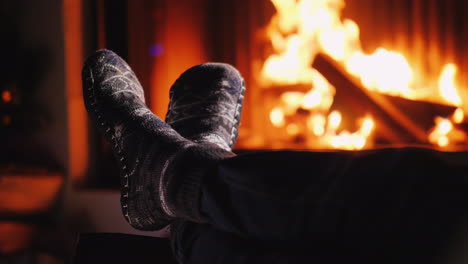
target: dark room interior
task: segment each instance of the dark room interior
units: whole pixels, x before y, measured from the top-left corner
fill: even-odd
[[[109,145],[89,120],[83,102],[81,72],[84,60],[96,50],[109,48],[129,63],[143,86],[148,106],[158,116],[164,119],[169,102],[169,88],[182,72],[191,66],[210,61],[230,63],[243,74],[247,87],[238,140],[233,151],[240,154],[283,149],[315,151],[356,151],[386,148],[418,147],[445,152],[463,153],[468,150],[468,122],[464,115],[468,110],[468,2],[464,0],[187,0],[63,0],[41,1],[18,0],[0,2],[0,27],[2,56],[0,90],[0,263],[119,263],[138,255],[143,259],[134,263],[175,263],[165,230],[148,232],[135,230],[125,222],[120,210],[118,169]],[[455,257],[446,263],[464,263],[468,253],[466,230],[463,230],[465,247],[453,249]],[[132,248],[121,256],[114,253],[120,248]]]

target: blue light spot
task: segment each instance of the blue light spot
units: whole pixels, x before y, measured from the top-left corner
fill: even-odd
[[[155,44],[150,47],[149,52],[150,56],[155,57],[161,56],[164,52],[164,48],[163,45],[159,44]]]

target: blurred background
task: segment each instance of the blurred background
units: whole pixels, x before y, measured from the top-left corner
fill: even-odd
[[[227,62],[236,66],[246,79],[247,91],[239,138],[235,150],[239,152],[276,148],[354,150],[394,146],[420,146],[449,151],[466,150],[466,133],[465,114],[467,105],[468,61],[468,19],[464,14],[468,4],[463,0],[388,0],[314,0],[257,0],[253,1],[219,0],[65,0],[40,1],[18,0],[0,2],[0,24],[2,59],[0,66],[0,220],[0,262],[11,263],[66,263],[72,254],[77,232],[116,232],[163,237],[164,232],[137,232],[129,227],[120,214],[118,172],[108,146],[89,121],[83,103],[81,89],[81,68],[84,61],[94,50],[106,48],[114,51],[128,61],[143,85],[149,107],[160,117],[164,117],[167,109],[169,88],[182,72],[193,65],[209,61]]]

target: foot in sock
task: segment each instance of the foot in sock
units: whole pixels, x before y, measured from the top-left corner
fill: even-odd
[[[170,92],[170,101],[169,108],[166,118],[166,122],[179,133],[186,138],[196,142],[201,142],[212,143],[230,151],[237,138],[245,89],[244,80],[238,71],[233,67],[227,64],[219,63],[207,63],[192,67],[183,73],[172,86]]]
[[[145,104],[143,90],[135,75],[126,62],[113,52],[106,50],[100,50],[87,59],[82,72],[84,101],[89,115],[111,146],[113,152],[119,162],[121,187],[121,201],[122,211],[126,219],[133,227],[143,230],[158,230],[170,223],[174,218],[178,217],[197,222],[203,222],[203,217],[199,214],[200,185],[205,174],[209,173],[211,169],[218,160],[231,156],[231,153],[211,144],[197,144],[184,138],[151,112]]]

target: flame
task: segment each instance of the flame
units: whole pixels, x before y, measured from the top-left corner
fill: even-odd
[[[297,110],[303,103],[304,94],[301,92],[286,92],[281,95],[281,100],[283,104],[282,109],[286,115],[290,115],[294,114]]]
[[[328,123],[327,130],[330,131],[336,131],[341,123],[342,119],[341,113],[338,111],[333,111],[329,114],[328,119]]]
[[[308,66],[308,62],[302,60],[303,56],[307,56],[307,52],[304,52],[304,45],[298,35],[294,35],[287,39],[286,49],[281,55],[273,55],[266,60],[262,72],[262,76],[264,79],[268,79],[276,83],[286,84],[309,83],[313,82],[312,81],[311,77],[313,69]]]
[[[359,28],[355,22],[351,20],[345,19],[343,24],[339,24],[333,28],[327,30],[323,30],[320,32],[319,39],[321,49],[327,54],[333,58],[338,61],[343,61],[349,57],[357,49],[359,49]]]
[[[312,90],[306,94],[303,99],[302,107],[306,109],[311,109],[316,108],[320,105],[323,100],[322,95],[319,90]]]
[[[374,128],[374,123],[372,118],[366,117],[363,122],[359,130],[353,133],[346,130],[343,131],[338,134],[334,133],[329,133],[325,139],[327,144],[326,144],[338,149],[353,150],[358,150],[364,148],[367,143],[367,140]],[[330,122],[333,122],[335,127],[339,123],[340,119],[339,115],[335,114],[334,113],[334,117],[329,117]]]
[[[370,55],[366,55],[360,52],[358,52],[353,55],[345,62],[346,68],[350,73],[360,78],[363,86],[371,90],[375,90],[384,93],[395,95],[404,96],[408,98],[414,98],[415,96],[410,86],[413,76],[412,70],[407,61],[401,54],[381,48],[380,48]]]
[[[312,133],[316,136],[321,136],[325,133],[325,129],[326,119],[323,114],[314,114],[310,116],[307,121],[307,128],[312,131]]]
[[[283,110],[279,107],[275,107],[270,113],[270,120],[272,124],[276,127],[283,127],[285,124],[285,119]]]
[[[293,123],[287,125],[286,130],[288,134],[293,136],[297,135],[300,131],[300,129],[298,125]]]
[[[434,121],[435,121],[436,124],[432,131],[429,135],[428,138],[431,143],[436,144],[441,147],[447,147],[450,142],[448,136],[449,132],[451,132],[453,128],[453,126],[452,122],[448,119],[440,117],[436,117]]]
[[[457,108],[452,115],[448,118],[444,118],[439,116],[434,119],[435,125],[430,131],[428,138],[429,142],[436,145],[440,147],[447,147],[453,143],[465,142],[466,138],[465,132],[456,127],[455,124],[461,124],[463,121],[465,116],[464,112],[461,108]]]
[[[364,146],[366,142],[364,138],[354,133],[350,133],[347,131],[343,131],[343,132],[336,136],[331,137],[330,141],[332,146],[335,148],[349,150],[353,150],[362,149]]]
[[[453,64],[448,64],[446,65],[445,65],[440,76],[439,81],[439,85],[440,93],[445,100],[450,103],[456,106],[460,106],[462,102],[462,101],[458,93],[457,88],[455,82],[455,77],[457,70],[457,66]]]
[[[366,117],[364,120],[362,125],[359,131],[361,135],[365,136],[363,137],[367,137],[370,135],[373,130],[375,126],[373,119],[369,117]]]
[[[462,123],[465,117],[465,115],[463,109],[459,108],[457,108],[454,112],[452,116],[452,118],[454,122],[454,123],[458,124]]]
[[[444,66],[437,85],[416,83],[413,69],[407,59],[400,53],[382,48],[378,48],[372,54],[365,54],[361,48],[359,27],[353,20],[341,18],[341,12],[345,5],[345,0],[271,0],[277,12],[272,19],[267,29],[267,33],[275,52],[265,60],[261,73],[261,78],[264,84],[310,84],[310,91],[303,93],[285,93],[282,97],[282,105],[274,108],[270,114],[271,123],[277,127],[287,127],[288,131],[297,131],[288,127],[285,117],[294,114],[300,108],[311,112],[306,121],[306,128],[329,147],[347,149],[359,149],[365,146],[376,124],[370,117],[365,118],[360,130],[353,133],[344,130],[337,134],[342,118],[341,113],[334,111],[327,115],[333,103],[335,89],[322,75],[311,66],[317,53],[324,53],[342,64],[349,73],[359,79],[364,87],[369,90],[414,100],[430,100],[461,107],[463,103],[455,83],[456,65],[448,64]],[[446,147],[451,141],[448,136],[450,120],[444,121],[438,118],[435,127],[428,135],[430,143]],[[455,112],[452,118],[454,123],[461,123],[465,117],[462,109]],[[438,87],[438,91],[433,93],[421,90],[421,87]],[[438,98],[427,98],[432,94],[439,94]]]

